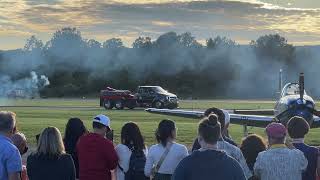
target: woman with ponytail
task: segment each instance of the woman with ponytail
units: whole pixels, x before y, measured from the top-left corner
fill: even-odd
[[[235,180],[245,180],[246,178],[244,174],[242,169],[237,161],[229,156],[223,151],[219,150],[217,143],[221,136],[221,126],[218,120],[217,115],[212,114],[205,118],[199,123],[198,132],[198,140],[201,147],[199,150],[193,152],[192,154],[181,161],[175,171],[173,176],[173,180],[200,180],[222,179]]]
[[[188,151],[186,146],[176,143],[175,140],[177,135],[176,130],[175,123],[171,120],[162,120],[159,124],[157,130],[155,134],[158,144],[151,146],[148,153],[146,162],[145,171],[145,175],[152,178],[156,180],[171,180],[171,177],[176,167],[180,161],[188,155]]]

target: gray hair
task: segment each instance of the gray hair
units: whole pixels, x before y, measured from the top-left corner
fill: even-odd
[[[0,132],[7,133],[8,133],[12,132],[16,125],[16,118],[15,120],[16,115],[15,113],[8,111],[0,111]]]

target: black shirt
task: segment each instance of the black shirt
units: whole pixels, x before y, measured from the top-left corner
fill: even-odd
[[[74,180],[75,178],[75,168],[71,155],[67,154],[63,154],[56,157],[50,157],[42,155],[35,154],[31,154],[27,159],[27,172],[29,180]]]
[[[217,150],[211,150],[199,151],[195,151],[189,156],[185,158],[180,162],[175,171],[173,175],[173,180],[246,180],[245,176],[242,169],[239,164],[236,160],[229,156],[224,152]]]

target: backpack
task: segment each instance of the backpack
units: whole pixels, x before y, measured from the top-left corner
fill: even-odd
[[[124,173],[125,175],[125,180],[149,180],[149,178],[144,175],[144,169],[146,161],[146,157],[143,151],[137,151],[133,150],[131,156],[130,155],[129,167],[128,171]]]

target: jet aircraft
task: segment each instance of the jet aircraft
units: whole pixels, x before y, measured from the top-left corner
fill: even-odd
[[[282,88],[282,72],[280,69],[279,85],[279,89],[282,89],[281,93],[279,98],[273,110],[234,110],[233,113],[230,113],[230,123],[234,124],[243,125],[245,136],[248,133],[247,126],[258,127],[266,127],[270,123],[275,122],[279,122],[285,125],[289,119],[294,116],[299,116],[304,118],[309,124],[311,128],[316,128],[320,127],[320,112],[315,109],[315,103],[313,99],[307,94],[304,88],[304,74],[300,73],[299,79],[299,83],[288,83]],[[195,119],[199,119],[203,117],[204,113],[203,111],[183,110],[177,110],[161,109],[149,108],[145,111],[152,113],[159,114],[182,117]]]

